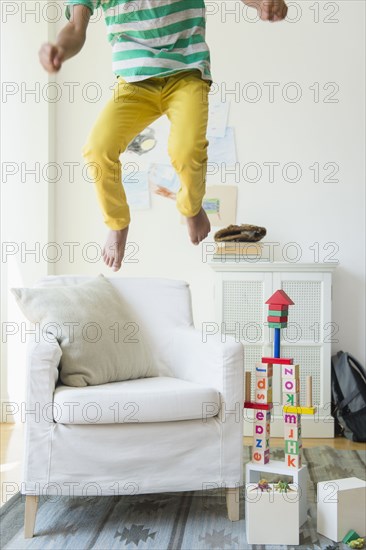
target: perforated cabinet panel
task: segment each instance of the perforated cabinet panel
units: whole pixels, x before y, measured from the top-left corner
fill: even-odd
[[[287,328],[282,331],[282,336],[283,340],[289,343],[294,343],[302,341],[319,341],[319,333],[321,320],[322,288],[322,281],[298,281],[282,281],[282,288],[289,296],[294,301],[295,305],[289,307],[289,323]]]
[[[263,281],[255,281],[231,280],[229,281],[223,281],[223,332],[234,335],[240,332],[240,339],[245,343],[250,343],[254,344],[263,340],[263,309],[264,305],[263,286]]]

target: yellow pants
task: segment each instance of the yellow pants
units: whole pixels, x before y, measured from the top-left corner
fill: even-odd
[[[128,83],[119,77],[113,92],[113,96],[102,111],[93,128],[82,151],[95,184],[98,198],[106,225],[113,230],[126,228],[130,222],[130,213],[122,183],[122,168],[119,158],[131,141],[144,129],[165,113],[171,122],[168,144],[168,151],[172,164],[180,180],[180,188],[177,194],[177,208],[184,216],[192,217],[200,211],[205,190],[207,163],[207,152],[208,142],[206,137],[208,114],[208,95],[211,83],[202,79],[199,70],[186,70],[167,77],[152,77],[140,82]]]

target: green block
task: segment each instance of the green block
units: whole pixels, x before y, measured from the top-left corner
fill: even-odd
[[[285,328],[287,327],[287,323],[283,322],[285,323],[275,323],[269,322],[268,325],[270,328]]]
[[[288,316],[288,309],[282,311],[270,310],[268,312],[268,316]]]
[[[352,541],[357,539],[361,537],[353,530],[350,530],[345,536],[342,541],[343,543],[347,544]]]
[[[297,441],[289,440],[285,440],[285,453],[293,455],[298,455],[301,451],[301,442]],[[294,450],[294,447],[296,447],[296,450]]]

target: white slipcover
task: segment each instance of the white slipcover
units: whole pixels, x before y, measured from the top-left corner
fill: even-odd
[[[22,493],[30,495],[52,494],[61,495],[105,495],[197,490],[216,487],[237,487],[243,484],[242,451],[243,361],[243,346],[230,338],[223,344],[219,335],[211,336],[203,343],[201,332],[193,327],[190,291],[187,283],[163,279],[110,277],[110,281],[129,303],[148,330],[161,377],[160,400],[142,414],[139,422],[105,423],[62,423],[53,419],[54,403],[59,403],[64,389],[56,388],[61,351],[57,341],[29,342],[27,352],[27,408],[37,413],[27,415],[25,457]],[[74,284],[86,281],[88,276],[46,276],[37,285]],[[168,413],[169,405],[176,398],[175,419]],[[170,382],[173,394],[164,402],[163,394]],[[204,413],[193,419],[183,419],[185,415],[196,417],[199,404]],[[145,403],[149,400],[148,386],[149,382],[145,381]],[[185,392],[188,401],[184,409],[182,397]],[[93,402],[92,388],[82,388],[89,392]],[[181,392],[178,398],[173,387]],[[148,410],[155,416],[147,418]]]

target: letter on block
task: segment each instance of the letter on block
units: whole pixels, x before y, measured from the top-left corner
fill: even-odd
[[[256,390],[255,395],[255,399],[256,403],[268,403],[272,402],[272,388],[271,388],[267,390]]]
[[[256,367],[255,372],[256,376],[261,376],[272,377],[273,375],[273,365],[269,363],[261,363],[256,365]]]
[[[301,453],[297,455],[287,454],[285,454],[285,463],[287,467],[296,469],[300,469],[302,465]]]
[[[300,399],[299,395],[301,395],[297,392],[295,393],[283,393],[283,405],[287,406],[298,406],[300,403]]]
[[[297,441],[301,440],[301,426],[298,426],[289,424],[285,424],[284,427],[284,439],[286,440],[290,440]]]
[[[287,440],[285,440],[285,454],[297,455],[300,453],[302,448],[301,441]]]
[[[252,456],[252,460],[254,463],[261,464],[265,464],[269,462],[270,455],[269,454],[269,449],[264,450],[260,450],[253,448]]]
[[[282,378],[299,378],[299,365],[282,365]]]
[[[299,392],[299,379],[295,378],[283,378],[282,381],[282,389],[283,393],[295,393]]]
[[[271,419],[271,415],[270,411],[262,410],[257,410],[254,417],[256,423],[265,423],[265,424],[269,423]]]
[[[270,377],[256,376],[256,390],[267,390],[271,388],[272,386],[272,377]]]
[[[254,436],[253,443],[253,448],[257,450],[265,450],[269,449],[269,438],[262,437],[264,438]]]
[[[284,413],[284,420],[285,424],[289,424],[295,426],[300,426],[301,424],[301,415],[296,414],[292,413]]]

